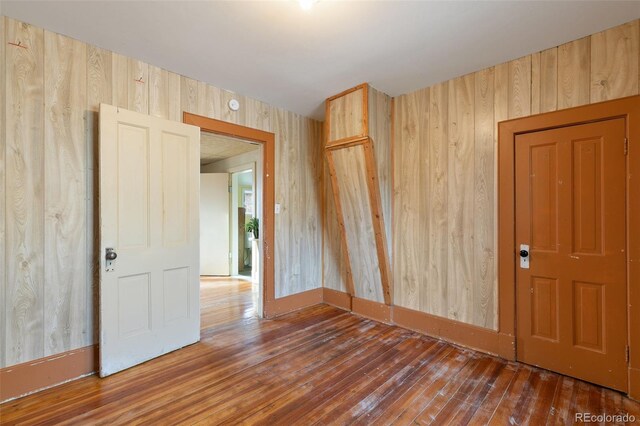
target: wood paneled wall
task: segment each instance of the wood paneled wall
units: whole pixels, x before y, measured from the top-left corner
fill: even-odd
[[[394,303],[400,306],[492,329],[497,328],[496,227],[496,163],[497,123],[503,120],[639,94],[640,21],[636,21],[600,33],[395,98],[394,125],[394,193],[393,239]]]
[[[322,286],[322,127],[321,123],[165,70],[8,18],[0,17],[0,80],[3,84],[0,120],[0,188],[4,189],[0,211],[0,313],[0,368],[93,344],[95,339],[94,309],[96,305],[97,247],[97,111],[101,102],[177,121],[182,121],[182,110],[273,132],[276,136],[276,202],[282,206],[276,218],[275,282],[277,298]],[[231,97],[239,100],[242,108],[234,113],[226,105]],[[20,43],[24,47],[9,46],[8,42]]]

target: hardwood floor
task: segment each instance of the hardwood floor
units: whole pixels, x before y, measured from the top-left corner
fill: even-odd
[[[575,412],[598,414],[630,413],[640,422],[640,405],[616,392],[525,365],[509,362],[458,347],[396,327],[361,318],[325,305],[310,308],[272,320],[259,320],[253,316],[249,283],[236,280],[205,279],[202,283],[202,341],[191,346],[104,379],[90,376],[0,406],[2,424],[253,424],[275,425],[342,424],[376,425],[433,424],[520,425],[573,424]]]

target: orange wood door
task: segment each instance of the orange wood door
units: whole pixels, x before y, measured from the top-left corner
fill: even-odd
[[[624,118],[526,134],[516,136],[516,175],[517,357],[521,361],[622,391],[627,391],[627,372],[626,349],[627,342],[626,227],[626,159],[624,151],[625,125]],[[521,243],[529,246],[529,269],[521,266]]]

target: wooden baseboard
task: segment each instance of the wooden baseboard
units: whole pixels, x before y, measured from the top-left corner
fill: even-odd
[[[13,366],[0,369],[0,403],[51,387],[94,373],[97,365],[97,345],[93,345],[42,358]]]
[[[356,314],[388,324],[392,324],[391,308],[392,307],[383,303],[366,300],[361,298],[353,297],[352,300],[352,312]]]
[[[432,336],[456,344],[503,358],[512,359],[513,353],[514,341],[507,336],[492,330],[445,318],[397,306],[392,309],[392,318],[393,324]]]
[[[301,309],[323,303],[323,287],[314,289],[288,296],[276,299],[265,304],[265,318],[272,318]]]
[[[327,288],[323,288],[323,299],[324,303],[334,306],[341,309],[351,311],[352,307],[352,297],[347,293]]]
[[[515,360],[515,336],[500,333],[496,331],[425,313],[397,306],[391,306],[351,296],[346,293],[324,288],[323,295],[324,303],[379,321],[395,325],[444,340],[448,342],[490,354],[499,356],[508,360]]]

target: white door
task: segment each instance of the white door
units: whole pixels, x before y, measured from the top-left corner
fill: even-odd
[[[229,175],[225,173],[202,173],[200,179],[200,275],[217,275],[226,276],[230,275],[229,215]]]
[[[100,226],[101,248],[100,299],[100,376],[103,377],[198,341],[200,337],[199,292],[199,127],[157,118],[103,104],[100,108]],[[112,261],[106,260],[109,248],[118,256]]]

